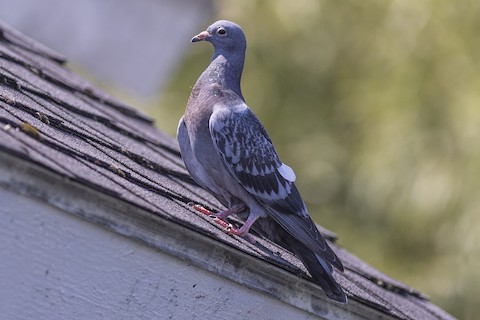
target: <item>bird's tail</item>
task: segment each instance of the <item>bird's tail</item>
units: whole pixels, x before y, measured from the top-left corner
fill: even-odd
[[[332,256],[333,258],[330,262],[321,256],[317,254],[308,246],[292,234],[298,234],[304,229],[300,228],[291,233],[276,220],[268,218],[257,219],[257,223],[253,227],[256,231],[285,248],[296,255],[302,262],[309,272],[312,277],[314,282],[321,286],[326,295],[331,299],[343,303],[347,303],[347,298],[341,286],[337,283],[333,277],[333,267],[335,266],[339,271],[343,272],[343,266],[338,258],[332,250],[324,240],[325,246],[325,253],[327,257]],[[285,225],[289,221],[282,221]],[[273,212],[277,216],[283,216]]]
[[[333,273],[332,266],[301,243],[294,241],[294,243],[290,243],[291,250],[298,256],[311,275],[314,281],[321,286],[326,295],[330,298],[341,303],[347,303],[347,297],[340,285],[334,280],[332,273]]]

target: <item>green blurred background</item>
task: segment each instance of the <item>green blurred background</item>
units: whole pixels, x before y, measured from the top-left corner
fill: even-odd
[[[480,2],[439,0],[435,1],[400,0],[356,1],[315,0],[275,1],[231,1],[217,2],[218,18],[233,20],[243,26],[248,42],[246,63],[242,82],[245,99],[267,128],[283,160],[295,169],[299,188],[315,221],[337,233],[342,246],[382,271],[426,293],[437,304],[460,319],[476,319],[480,311],[480,194],[480,69]],[[145,108],[156,119],[158,126],[173,136],[194,82],[209,63],[212,49],[210,44],[193,44],[184,62],[160,97]],[[216,19],[205,21],[204,29]]]

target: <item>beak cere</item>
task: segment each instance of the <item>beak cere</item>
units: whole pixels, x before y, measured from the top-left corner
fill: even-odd
[[[192,38],[191,40],[192,44],[194,42],[202,41],[209,36],[209,33],[206,31],[204,31],[200,33]]]

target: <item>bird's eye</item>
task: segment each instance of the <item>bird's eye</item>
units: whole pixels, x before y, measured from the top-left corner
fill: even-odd
[[[217,33],[219,36],[223,36],[222,37],[227,35],[227,31],[223,28],[221,27],[217,29]]]

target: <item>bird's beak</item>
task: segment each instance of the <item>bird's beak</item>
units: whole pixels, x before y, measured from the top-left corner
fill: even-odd
[[[200,33],[192,38],[191,40],[192,44],[194,42],[202,41],[206,39],[208,36],[209,38],[209,33],[206,31],[204,31]]]

